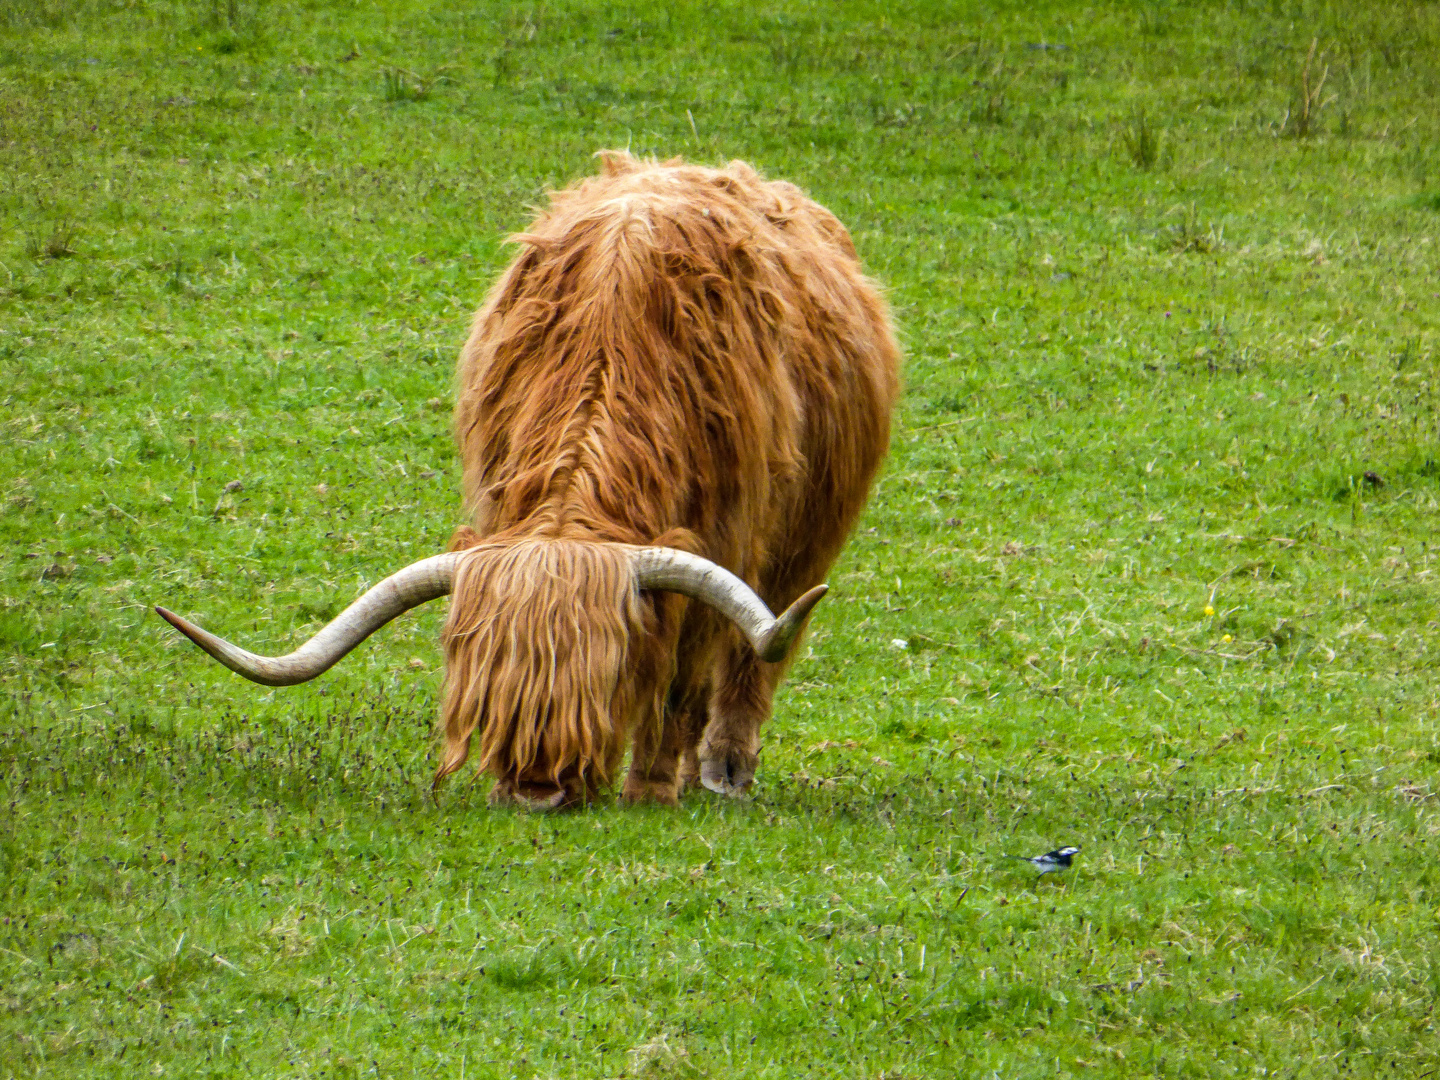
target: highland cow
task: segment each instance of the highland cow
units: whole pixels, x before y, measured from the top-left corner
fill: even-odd
[[[449,552],[415,563],[377,585],[293,654],[271,660],[238,649],[162,609],[156,610],[222,663],[255,681],[279,686],[314,678],[392,617],[431,598],[452,595],[443,641],[447,664],[436,784],[473,756],[496,781],[491,800],[549,809],[587,802],[614,779],[627,745],[634,743],[622,798],[673,803],[688,780],[727,794],[748,788],[757,766],[760,732],[798,636],[860,511],[886,451],[900,355],[882,296],[861,271],[851,239],[836,218],[789,183],[766,181],[740,161],[719,169],[639,160],[613,151],[602,155],[602,174],[551,195],[551,206],[513,240],[521,249],[478,313],[459,361],[455,430],[471,524],[458,530]]]

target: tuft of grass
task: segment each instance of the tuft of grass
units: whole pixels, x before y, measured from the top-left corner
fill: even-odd
[[[425,76],[408,69],[397,67],[387,68],[382,74],[383,96],[387,102],[397,103],[406,102],[418,103],[430,99],[436,87],[450,79],[447,73],[452,65],[444,65]],[[497,53],[496,68],[496,79],[500,79],[500,61]]]
[[[510,45],[508,43],[493,52],[491,57],[492,77],[492,87],[497,88],[509,84],[515,73],[515,64]]]
[[[997,61],[985,77],[975,81],[976,91],[969,114],[970,121],[975,124],[987,126],[1002,126],[1008,121],[1012,88],[1021,73],[1019,69],[1008,66],[1003,58]]]
[[[1172,10],[1169,4],[1158,0],[1144,0],[1139,6],[1137,24],[1141,35],[1153,38],[1165,37],[1170,33],[1176,17],[1176,12]]]
[[[182,258],[177,255],[170,264],[169,272],[165,279],[164,289],[168,292],[174,294],[182,293],[186,290],[187,284],[184,275],[184,263]]]
[[[1147,172],[1151,170],[1159,163],[1162,147],[1163,133],[1155,124],[1145,109],[1139,107],[1131,113],[1121,130],[1121,139],[1132,162],[1137,168]]]
[[[1317,75],[1312,70],[1312,65],[1324,63],[1325,55],[1322,51],[1317,59],[1318,38],[1313,37],[1298,76],[1295,92],[1285,120],[1280,127],[1283,133],[1287,130],[1295,139],[1306,139],[1318,132],[1320,116],[1324,109],[1336,100],[1337,95],[1323,96],[1324,88],[1329,75],[1329,65],[1324,65]],[[1345,124],[1348,132],[1349,119],[1345,114]]]
[[[254,21],[256,14],[253,3],[247,3],[247,0],[209,0],[208,21],[213,27],[236,30]]]
[[[1173,253],[1214,254],[1224,247],[1223,228],[1201,221],[1196,205],[1192,202],[1186,206],[1170,211],[1178,217],[1178,221],[1165,230],[1165,247]]]
[[[48,232],[36,232],[25,235],[24,250],[28,258],[39,260],[57,260],[71,257],[77,254],[75,243],[78,231],[74,225],[67,221],[62,220],[51,227]]]

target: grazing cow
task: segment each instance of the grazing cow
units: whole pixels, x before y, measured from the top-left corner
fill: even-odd
[[[161,614],[224,664],[256,681],[278,686],[312,678],[401,611],[444,594],[453,597],[443,636],[447,667],[436,784],[474,754],[496,781],[492,800],[550,809],[588,801],[614,777],[628,742],[634,749],[623,798],[674,803],[685,780],[728,794],[748,787],[758,762],[759,732],[802,626],[863,504],[886,450],[900,358],[884,300],[860,269],[850,236],[836,218],[789,183],[767,181],[740,161],[715,169],[607,152],[601,174],[557,193],[527,231],[512,238],[521,250],[477,314],[459,362],[455,431],[472,525],[458,529],[450,551],[415,564],[381,582],[292,655],[271,659],[248,654],[159,608]]]

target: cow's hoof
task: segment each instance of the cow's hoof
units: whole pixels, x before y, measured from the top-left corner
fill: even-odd
[[[675,781],[656,781],[627,779],[619,800],[625,805],[653,804],[665,806],[678,806],[678,799]]]
[[[752,784],[758,760],[756,755],[746,753],[736,748],[730,748],[710,756],[702,753],[700,763],[700,779],[704,787],[713,792],[733,797],[743,795]]]

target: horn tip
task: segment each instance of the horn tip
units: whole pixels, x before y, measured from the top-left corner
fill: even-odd
[[[154,610],[173,627],[215,658],[221,659],[211,644],[212,636],[208,634],[199,627],[175,613],[170,611],[162,606],[157,605]]]
[[[828,585],[822,583],[812,588],[794,601],[772,624],[764,639],[756,650],[761,659],[767,662],[776,662],[783,659],[795,639],[800,633],[806,618],[828,591]]]
[[[828,592],[828,584],[822,583],[808,590],[791,605],[781,617],[782,619],[791,620],[797,623],[805,618]]]

